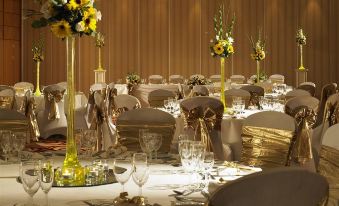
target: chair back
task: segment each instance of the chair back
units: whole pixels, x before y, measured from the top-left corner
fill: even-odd
[[[245,80],[245,77],[242,75],[231,75],[231,77],[230,78],[232,83],[243,84]]]
[[[261,172],[252,174],[227,183],[216,190],[212,195],[209,201],[209,206],[247,206],[251,205],[256,206],[306,206],[326,205],[328,197],[329,186],[325,178],[318,174],[297,168],[277,168]]]
[[[264,96],[265,92],[264,88],[260,86],[256,85],[247,85],[240,88],[243,90],[244,90],[248,91],[251,95],[256,94],[258,96]]]
[[[184,82],[184,77],[181,75],[170,75],[169,79],[169,83],[176,84],[183,84]]]
[[[332,95],[336,93],[336,84],[332,83],[323,86],[321,94],[320,104],[318,113],[317,118],[317,120],[315,126],[316,127],[323,123],[324,119],[323,120],[324,116],[325,108],[327,104],[326,101],[327,103],[328,98]]]
[[[288,100],[295,97],[300,97],[311,96],[311,94],[309,92],[302,89],[294,89],[294,90],[287,92],[285,96],[286,100]]]
[[[296,88],[299,89],[304,90],[309,92],[311,96],[315,96],[316,88],[315,86],[308,84],[303,84],[305,85],[301,85]]]
[[[304,83],[300,83],[299,86],[305,85],[309,85],[315,87],[316,87],[316,84],[312,82],[302,82]]]
[[[141,106],[139,99],[131,95],[125,94],[121,94],[114,97],[114,101],[116,109],[122,108],[126,108],[128,110],[132,110],[138,108],[140,108],[140,104]]]
[[[162,84],[163,82],[163,76],[159,75],[150,75],[149,78],[149,83],[152,84]]]
[[[29,122],[26,116],[18,111],[5,109],[0,109],[0,130],[9,130],[13,132],[25,132],[27,135],[27,140],[29,143],[30,138],[29,137]],[[1,137],[0,140],[1,142]]]
[[[148,96],[148,100],[150,107],[163,107],[164,105],[164,100],[167,100],[168,98],[172,98],[174,99],[176,95],[173,91],[162,89],[157,89],[152,91],[151,91]]]
[[[261,82],[255,83],[256,86],[260,86],[260,87],[264,88],[265,93],[271,93],[273,90],[273,83],[265,81],[266,82]]]
[[[220,82],[221,80],[221,75],[219,74],[217,75],[212,75],[211,74],[210,79],[212,83],[216,82]]]
[[[0,85],[0,109],[11,109],[15,108],[15,91],[13,87],[8,86],[4,85]]]
[[[247,109],[248,106],[250,101],[251,95],[248,91],[241,89],[229,89],[224,92],[226,101],[226,106],[228,107],[232,107],[234,97],[239,97],[245,101],[245,105]]]
[[[125,146],[131,151],[141,151],[139,140],[139,129],[147,129],[151,132],[159,133],[162,134],[162,143],[161,147],[159,151],[165,152],[169,152],[173,137],[175,132],[175,128],[176,122],[174,117],[170,114],[166,112],[157,109],[149,108],[141,108],[132,110],[125,112],[118,117],[116,126],[120,137],[119,142]]]
[[[242,143],[241,162],[246,165],[253,165],[265,168],[284,166],[289,165],[290,156],[296,128],[295,121],[291,116],[280,112],[270,111],[266,111],[252,114],[244,120],[242,130]],[[235,154],[236,156],[240,154]]]
[[[107,84],[105,83],[94,83],[96,84],[92,84],[90,87],[91,92],[92,91],[96,91],[105,89],[107,86]]]
[[[274,74],[270,76],[269,79],[270,81],[271,79],[271,83],[275,83],[282,84],[284,83],[284,79],[285,79],[283,75],[279,74]]]
[[[209,96],[209,91],[206,86],[202,85],[195,85],[192,90],[192,96]]]
[[[60,82],[56,84],[60,86],[64,89],[67,90],[67,83],[65,80],[64,82]]]
[[[19,82],[15,84],[13,85],[15,86],[13,86],[17,93],[21,93],[23,97],[24,94],[25,96],[25,92],[28,90],[32,91],[32,93],[34,89],[34,85],[32,83],[28,82]]]
[[[318,111],[319,104],[319,100],[317,98],[309,96],[297,96],[299,97],[295,97],[288,100],[285,105],[285,113],[294,117],[293,110],[294,112],[296,108],[303,106],[305,106],[312,110],[316,112]]]
[[[201,79],[205,78],[205,76],[201,74],[194,74],[190,76],[190,79],[197,77],[199,77],[199,79]]]

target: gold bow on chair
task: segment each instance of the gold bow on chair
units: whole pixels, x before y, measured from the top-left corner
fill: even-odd
[[[339,103],[337,102],[333,103],[329,102],[326,105],[324,115],[323,124],[327,119],[329,122],[329,126],[331,126],[335,124],[339,123]]]
[[[210,131],[214,129],[219,130],[221,129],[221,126],[222,114],[219,114],[215,111],[212,108],[208,107],[204,109],[200,107],[197,107],[190,110],[185,110],[183,107],[183,111],[185,122],[185,127],[189,127],[194,129],[195,131],[195,139],[200,141],[206,145],[206,150],[209,151],[213,151],[213,147],[212,142],[210,136]]]
[[[33,141],[39,141],[40,133],[37,121],[35,112],[36,106],[35,102],[34,97],[29,97],[25,96],[24,102],[25,107],[24,112],[25,110],[25,116],[28,118],[29,122],[30,133],[32,138],[33,138]]]
[[[117,95],[117,89],[115,88],[109,88],[108,86],[107,90],[108,96],[107,94],[108,108],[108,115],[114,116],[115,114],[116,106],[114,100],[114,99]]]
[[[50,110],[48,116],[48,120],[52,120],[59,119],[60,117],[59,109],[58,104],[63,98],[65,90],[60,91],[58,90],[53,90],[55,91],[47,92],[45,90],[45,99],[47,100],[50,105]]]
[[[302,164],[303,164],[307,161],[313,158],[312,154],[311,135],[311,130],[316,121],[316,113],[311,109],[305,106],[300,106],[302,107],[297,107],[294,111],[295,117],[294,115],[297,125],[297,135],[294,146],[293,145],[292,152],[292,156],[294,160]]]

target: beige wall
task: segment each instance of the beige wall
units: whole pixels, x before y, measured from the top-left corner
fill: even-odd
[[[235,13],[237,18],[234,32],[236,52],[234,56],[227,61],[227,76],[231,75],[232,61],[234,74],[242,74],[248,77],[255,72],[255,64],[250,58],[251,47],[247,36],[257,34],[258,28],[262,28],[267,40],[267,56],[262,66],[268,74],[279,73],[286,76],[288,85],[295,84],[295,70],[298,66],[297,49],[295,41],[295,33],[300,24],[304,28],[308,38],[305,50],[305,67],[309,69],[309,80],[321,85],[330,82],[339,82],[339,74],[338,70],[339,60],[339,0],[96,0],[97,4],[103,15],[103,20],[99,25],[99,30],[106,35],[106,45],[104,49],[104,66],[107,70],[107,82],[115,81],[120,78],[124,78],[128,72],[136,72],[144,77],[153,74],[160,74],[166,77],[170,74],[180,74],[188,76],[194,73],[200,73],[207,76],[219,73],[219,61],[210,56],[209,47],[209,42],[213,35],[213,17],[220,2],[224,2],[226,6],[230,5],[230,11]],[[64,42],[52,36],[48,29],[35,30],[30,27],[31,20],[23,20],[23,80],[35,82],[35,70],[31,53],[32,40],[37,39],[40,31],[46,40],[45,60],[42,65],[41,84],[46,85],[66,80],[65,56],[65,47]],[[97,52],[92,38],[85,37],[77,42],[77,88],[87,92],[90,84],[94,82],[93,70],[97,64]],[[32,0],[23,0],[23,8],[34,8]]]

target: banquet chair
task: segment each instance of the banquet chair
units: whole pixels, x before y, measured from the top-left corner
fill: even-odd
[[[264,92],[267,93],[272,93],[273,89],[273,83],[265,81],[266,82],[261,82],[255,83],[256,86],[260,86],[260,87],[264,88]]]
[[[37,115],[37,120],[40,130],[41,138],[47,138],[52,135],[61,135],[66,136],[67,130],[67,122],[64,109],[64,95],[65,89],[58,85],[54,84],[55,85],[50,85],[46,87],[43,91],[44,95],[45,106],[45,110],[40,111]]]
[[[336,88],[337,90],[336,84],[332,83],[328,84],[327,84],[322,87],[319,110],[315,127],[317,127],[323,123],[324,112],[328,98],[332,95],[336,93]]]
[[[162,84],[163,82],[163,76],[159,75],[150,75],[148,79],[149,79],[149,84]]]
[[[269,79],[271,82],[272,83],[284,84],[284,81],[285,77],[283,75],[279,74],[274,74],[270,76]]]
[[[192,96],[209,96],[209,91],[207,87],[203,85],[197,85],[193,86],[193,88],[191,92],[192,92]]]
[[[141,151],[139,140],[139,129],[147,129],[153,133],[158,133],[162,135],[162,144],[159,151],[164,152],[169,152],[172,141],[175,131],[176,120],[172,115],[166,112],[157,109],[149,108],[138,108],[140,109],[131,110],[124,113],[118,117],[116,125],[119,137],[119,142],[128,148],[128,151]]]
[[[295,134],[296,127],[294,118],[284,113],[273,111],[265,111],[250,115],[244,120],[242,130],[242,145],[235,145],[232,149],[235,157],[241,157],[241,162],[246,165],[252,165],[266,168],[287,166],[290,162],[290,154]],[[241,155],[239,153],[241,150]]]
[[[192,134],[195,140],[199,140],[205,143],[207,150],[212,150],[214,153],[217,159],[224,160],[229,159],[229,150],[228,145],[223,145],[221,138],[221,123],[223,115],[224,107],[220,100],[212,97],[205,97],[201,96],[199,97],[194,97],[185,99],[180,102],[181,111],[184,118],[185,124],[185,130],[188,134]]]
[[[339,123],[328,128],[323,137],[322,142],[321,148],[319,156],[320,160],[319,161],[318,172],[325,177],[328,181],[330,186],[330,190],[329,195],[330,196],[328,205],[339,205],[339,172],[338,174],[339,168],[339,136],[338,138],[339,130]]]
[[[205,78],[205,76],[201,74],[194,74],[190,76],[190,80],[191,79],[195,77],[199,77],[201,79]]]
[[[209,77],[212,83],[216,82],[220,82],[221,80],[221,75],[217,74],[219,75],[212,75]]]
[[[309,85],[315,87],[316,87],[316,84],[312,82],[304,82],[298,85],[300,86],[305,85]]]
[[[60,82],[56,84],[60,86],[63,88],[63,90],[64,88],[66,92],[64,93],[67,93],[67,82]]]
[[[232,83],[243,84],[245,80],[245,77],[242,75],[231,75],[230,78]]]
[[[15,93],[16,93],[13,87],[4,85],[0,85],[0,108],[3,109],[15,109],[16,107],[15,97]]]
[[[4,109],[0,108],[0,130],[9,130],[13,132],[25,132],[27,135],[27,142],[30,142],[29,122],[25,115],[14,110]]]
[[[318,111],[319,104],[319,100],[317,98],[310,96],[297,96],[299,97],[295,97],[288,100],[285,105],[285,113],[294,117],[293,111],[297,108],[301,106],[305,106],[311,109],[316,112]]]
[[[231,181],[216,189],[211,195],[208,206],[288,206],[325,206],[328,198],[329,186],[325,178],[318,174],[301,169],[295,168],[277,168],[248,175],[233,181]]]
[[[115,108],[119,110],[120,108],[124,108],[125,111],[127,111],[139,108],[141,107],[140,104],[141,106],[139,99],[131,95],[125,94],[122,94],[118,95],[114,98]]]
[[[104,89],[106,89],[107,85],[106,83],[94,83],[96,84],[92,84],[90,87],[91,92],[92,91],[96,91]]]
[[[242,89],[229,89],[224,92],[225,96],[226,104],[227,107],[232,107],[233,101],[233,100],[235,97],[239,97],[245,101],[245,107],[248,108],[251,96],[250,92],[247,91]]]
[[[254,84],[257,76],[255,73],[254,75],[250,76],[247,81],[247,83],[252,84]]]
[[[184,84],[184,77],[181,75],[170,75],[169,78],[169,83],[174,84]]]
[[[241,89],[249,92],[251,96],[250,95],[249,105],[256,106],[260,106],[259,103],[259,97],[260,97],[264,96],[265,92],[264,88],[260,86],[256,85],[247,85],[242,87],[241,88]]]
[[[303,97],[307,96],[311,96],[311,94],[307,91],[300,89],[294,89],[294,90],[287,92],[285,96],[285,99],[288,100],[292,98],[300,96]]]
[[[13,86],[17,93],[19,92],[20,93],[24,95],[27,90],[29,90],[33,92],[34,90],[34,85],[32,83],[28,82],[18,82],[13,85],[15,86]]]
[[[316,88],[314,83],[314,85],[308,84],[302,84],[304,85],[300,85],[296,88],[299,89],[304,90],[309,92],[311,96],[315,96]]]
[[[148,100],[150,107],[163,107],[164,105],[164,100],[168,100],[170,98],[175,99],[176,95],[173,91],[162,89],[158,89],[151,91],[148,96]]]

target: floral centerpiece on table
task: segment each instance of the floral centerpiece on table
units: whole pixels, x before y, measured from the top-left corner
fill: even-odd
[[[251,58],[256,61],[257,65],[257,76],[256,80],[260,79],[260,61],[264,60],[266,56],[265,51],[265,40],[262,40],[261,37],[261,31],[259,30],[258,38],[256,42],[255,43],[252,37],[250,37],[250,41],[252,45],[252,49]]]
[[[32,50],[33,54],[33,61],[36,62],[36,76],[37,74],[36,81],[36,89],[34,93],[35,96],[41,96],[40,85],[40,64],[44,59],[43,51],[44,45],[44,41],[41,37],[40,39],[34,42],[33,41],[33,46]]]
[[[126,77],[126,82],[129,94],[130,93],[131,93],[134,87],[141,83],[141,79],[139,75],[132,73],[128,73]]]
[[[198,85],[206,85],[212,83],[209,80],[202,76],[198,75],[193,75],[195,76],[191,76],[188,81],[187,84],[187,85],[192,87]]]
[[[97,23],[101,18],[101,12],[97,10],[94,6],[94,0],[37,0],[42,5],[40,11],[42,18],[33,21],[32,26],[36,28],[44,27],[49,25],[51,28],[51,30],[56,37],[64,39],[65,38],[77,34],[81,36],[85,34],[86,35],[94,35],[96,31]]]
[[[300,65],[299,70],[305,70],[305,67],[303,65],[303,60],[302,49],[305,44],[306,46],[306,38],[305,34],[304,34],[302,29],[297,30],[296,41],[298,45],[300,52]]]

